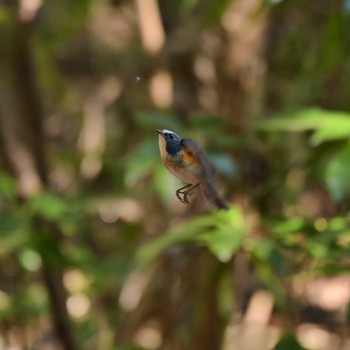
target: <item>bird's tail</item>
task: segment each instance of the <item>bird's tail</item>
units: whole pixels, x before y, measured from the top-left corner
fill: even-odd
[[[213,185],[209,183],[205,183],[207,184],[201,184],[201,188],[204,195],[208,201],[216,207],[220,209],[229,209],[229,207],[227,203],[218,193]]]

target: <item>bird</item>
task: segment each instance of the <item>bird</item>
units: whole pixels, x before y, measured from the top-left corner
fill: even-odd
[[[182,138],[174,132],[166,129],[156,129],[159,135],[158,139],[161,158],[168,171],[187,184],[175,192],[177,197],[183,204],[189,204],[188,197],[193,194],[194,190],[199,187],[202,191],[207,200],[219,209],[229,209],[228,205],[219,195],[214,185],[215,169],[202,149],[194,140],[187,138]]]

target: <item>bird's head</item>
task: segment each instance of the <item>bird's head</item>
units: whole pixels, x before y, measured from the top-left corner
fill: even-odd
[[[179,136],[175,133],[169,130],[165,129],[158,129],[156,130],[159,134],[159,144],[160,150],[162,154],[165,153],[169,155],[174,155],[178,153],[182,148],[181,137]]]

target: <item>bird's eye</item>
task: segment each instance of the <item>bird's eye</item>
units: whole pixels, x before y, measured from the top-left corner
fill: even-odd
[[[169,134],[169,136],[172,140],[174,137],[174,135],[173,134]]]

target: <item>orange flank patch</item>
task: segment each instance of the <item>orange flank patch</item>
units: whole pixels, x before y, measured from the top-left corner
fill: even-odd
[[[191,151],[183,150],[182,153],[183,153],[183,157],[186,162],[190,164],[197,163],[198,163],[198,161],[195,157],[194,155]]]

